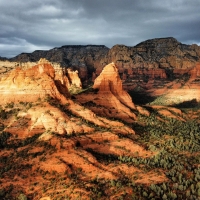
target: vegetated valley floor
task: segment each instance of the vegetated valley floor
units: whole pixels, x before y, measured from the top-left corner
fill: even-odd
[[[38,199],[45,197],[51,199],[117,199],[188,199],[195,200],[200,198],[200,111],[199,107],[191,108],[183,108],[181,113],[173,112],[174,118],[161,115],[158,111],[153,110],[149,107],[145,107],[150,110],[150,117],[138,115],[137,121],[131,125],[136,134],[127,134],[113,133],[108,129],[89,124],[95,131],[89,134],[81,133],[83,134],[60,135],[46,130],[45,134],[51,134],[52,140],[40,140],[42,134],[38,134],[22,140],[17,138],[17,136],[4,131],[4,122],[10,120],[14,117],[16,121],[21,120],[22,125],[26,121],[22,117],[18,118],[16,113],[24,109],[28,109],[35,106],[35,104],[17,105],[7,105],[7,107],[1,107],[1,113],[0,126],[1,130],[0,137],[0,199]],[[70,115],[69,111],[63,110],[68,115]],[[89,123],[84,121],[81,123]]]

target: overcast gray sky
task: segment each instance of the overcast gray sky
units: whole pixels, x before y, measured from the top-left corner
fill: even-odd
[[[163,37],[174,37],[179,41],[186,44],[190,44],[195,43],[200,45],[200,0],[23,0],[0,0],[0,56],[12,57],[22,52],[31,52],[35,50],[44,50],[69,44],[103,44],[110,47],[116,44],[124,44],[128,46],[133,46],[140,42],[149,39]]]

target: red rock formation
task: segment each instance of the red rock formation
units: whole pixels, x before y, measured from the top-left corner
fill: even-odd
[[[5,92],[6,96],[3,102],[12,101],[18,101],[18,96],[22,95],[26,95],[27,101],[34,101],[39,98],[43,98],[45,95],[49,95],[55,97],[54,93],[58,93],[57,90],[63,95],[67,97],[69,96],[68,89],[81,89],[82,87],[81,81],[78,75],[78,73],[76,70],[75,72],[70,69],[63,68],[59,64],[50,62],[43,58],[36,63],[32,62],[22,63],[11,62],[5,61],[1,61],[0,65],[1,65],[0,69],[1,77],[1,83],[0,87],[1,93],[3,98]],[[26,88],[26,83],[30,88],[32,84],[32,89]],[[14,94],[8,97],[8,93]],[[40,81],[43,79],[43,75],[46,80]],[[31,95],[26,94],[29,92],[31,93]],[[12,69],[16,69],[13,72]],[[54,86],[50,87],[55,84],[55,88]],[[9,86],[6,84],[9,83]]]
[[[52,63],[46,60],[47,59],[42,59],[43,61],[52,65],[55,71],[55,77],[57,88],[58,86],[62,94],[64,94],[66,93],[66,89],[67,87],[70,91],[71,88],[82,89],[82,84],[77,70],[75,71],[74,71],[70,68],[61,67],[60,64],[56,63]],[[41,62],[40,60],[39,63]]]
[[[21,126],[20,121],[11,121],[5,130],[11,133],[15,133],[22,137],[33,135],[37,133],[41,133],[45,130],[51,130],[57,133],[62,134],[81,133],[93,131],[94,129],[90,127],[87,123],[82,123],[81,118],[99,126],[106,128],[111,128],[115,132],[124,132],[134,133],[134,131],[128,127],[124,127],[124,124],[116,122],[99,117],[93,112],[91,110],[87,109],[80,105],[75,103],[70,99],[67,86],[68,84],[68,80],[63,71],[61,71],[55,75],[55,71],[52,64],[42,58],[38,64],[31,68],[24,70],[19,67],[13,70],[1,79],[0,84],[0,100],[1,104],[4,104],[12,102],[16,103],[21,102],[37,102],[41,104],[34,107],[34,108],[27,110],[23,113],[23,117],[25,117],[28,123],[27,123],[26,127]],[[55,102],[58,99],[57,104],[62,104],[62,106],[79,118],[69,116],[65,113],[49,104],[44,102],[42,99],[46,98],[47,96],[53,98]],[[71,77],[78,77],[76,71],[75,73],[71,72]],[[74,84],[80,83],[80,79],[75,79]]]
[[[61,66],[57,66],[55,67],[54,65],[55,72],[56,70],[55,77],[55,83],[57,87],[62,94],[64,94],[68,93],[68,88],[70,88],[70,84],[71,85],[69,80],[67,76],[66,75],[66,69],[64,68],[59,67]]]
[[[105,66],[101,74],[96,79],[93,86],[94,89],[99,89],[99,95],[102,95],[102,97],[113,96],[114,96],[123,104],[130,108],[135,109],[135,105],[133,103],[131,98],[128,94],[128,93],[123,90],[122,86],[122,82],[120,78],[118,73],[118,69],[114,63],[108,64],[110,65]],[[114,105],[114,102],[113,103]]]
[[[74,87],[73,86],[78,88],[82,88],[82,84],[80,79],[78,75],[78,71],[76,70],[77,71],[73,71],[69,68],[67,69],[67,73],[70,83],[70,87]]]
[[[122,86],[122,82],[118,73],[118,69],[114,63],[112,63],[104,67],[103,71],[101,73],[96,79],[92,88],[99,91],[95,94],[93,93],[81,94],[76,96],[77,100],[82,103],[87,104],[90,109],[94,112],[100,115],[107,117],[118,118],[127,122],[132,122],[136,119],[136,115],[130,110],[136,110],[136,108],[131,98],[126,91],[123,90]],[[93,105],[94,103],[96,106]],[[89,104],[91,104],[92,101],[92,105]]]
[[[48,95],[54,98],[62,98],[60,93],[54,82],[55,75],[55,71],[51,64],[41,59],[37,66],[24,70],[20,68],[19,67],[13,70],[9,73],[2,77],[0,83],[0,98],[2,103],[22,101],[33,102],[37,100],[39,98],[43,98]],[[66,91],[65,96],[69,96],[66,89]]]
[[[190,80],[193,80],[197,78],[200,78],[200,63],[197,63],[195,67],[191,70],[190,69],[189,75],[190,73]]]

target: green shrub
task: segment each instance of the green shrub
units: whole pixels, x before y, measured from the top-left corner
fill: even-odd
[[[9,102],[11,103],[7,103],[6,108],[13,108],[14,106],[14,102]]]
[[[27,200],[26,194],[25,196],[22,192],[17,198],[19,200]]]
[[[0,134],[0,148],[4,148],[6,146],[8,138],[12,135],[8,132],[3,132],[1,133]]]
[[[3,119],[7,119],[7,114],[5,110],[0,110],[0,118]]]

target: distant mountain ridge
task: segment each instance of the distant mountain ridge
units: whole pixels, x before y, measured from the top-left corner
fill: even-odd
[[[100,53],[105,54],[110,49],[103,45],[63,45],[65,46],[58,47],[48,50],[37,50],[31,53],[22,53],[10,59],[11,61],[26,62],[31,61],[29,62],[34,62],[38,61],[38,59],[42,57],[47,59],[52,62],[58,62],[62,64],[64,65],[62,66],[68,66],[68,64],[73,64],[73,55],[69,54],[71,53],[75,53],[77,57],[80,56],[89,56],[98,57],[97,53]],[[95,55],[93,54],[96,53]]]
[[[8,59],[5,57],[1,57],[0,55],[0,61],[4,61]]]
[[[27,61],[36,62],[41,58],[45,58],[50,61],[59,63],[63,67],[72,68],[79,71],[79,75],[83,82],[85,81],[93,79],[100,74],[104,66],[112,62],[113,62],[118,66],[120,74],[123,80],[132,79],[139,76],[141,79],[150,78],[171,78],[173,73],[182,74],[182,70],[191,69],[195,66],[197,62],[200,62],[200,47],[195,44],[190,45],[182,44],[172,37],[168,37],[166,38],[160,38],[150,39],[140,43],[135,46],[131,47],[123,45],[115,45],[110,49],[103,45],[66,45],[48,50],[37,50],[32,53],[22,53],[10,59],[10,61],[21,62],[29,62]]]
[[[91,77],[93,72],[96,67],[98,67],[98,61],[102,59],[107,54],[109,50],[110,49],[103,45],[65,45],[65,46],[53,48],[53,49],[42,51],[44,50],[37,50],[32,53],[22,53],[15,57],[10,59],[10,61],[21,62],[30,62],[28,61],[34,62],[38,61],[41,58],[45,58],[50,61],[59,63],[61,66],[69,68],[70,67],[74,69],[74,70],[78,70],[80,76],[83,81],[88,79],[88,76]]]

